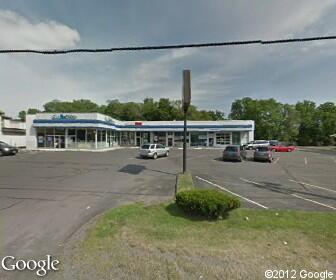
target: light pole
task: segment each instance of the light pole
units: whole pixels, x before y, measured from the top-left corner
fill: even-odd
[[[183,70],[183,84],[182,99],[182,103],[184,114],[184,126],[183,155],[183,173],[187,172],[186,171],[186,166],[187,146],[187,112],[190,104],[191,98],[191,84],[190,77],[191,79],[190,70]]]

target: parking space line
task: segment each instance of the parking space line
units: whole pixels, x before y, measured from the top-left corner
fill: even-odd
[[[261,186],[266,186],[263,184],[259,183],[249,180],[242,178],[238,178],[241,180],[245,182],[250,183]]]
[[[304,162],[306,166],[308,162],[307,157],[304,157]]]
[[[332,190],[327,188],[315,185],[306,183],[301,181],[294,181],[296,180],[289,179],[289,181],[294,182],[300,184],[306,185],[312,187],[321,189],[332,192],[336,193],[336,190]]]
[[[275,165],[280,159],[280,157],[276,158],[276,160],[274,162]]]
[[[316,204],[326,207],[331,209],[336,210],[336,208],[329,205],[318,202],[317,201],[305,198],[296,194],[290,193],[288,193],[288,194],[297,198],[305,200],[313,203]],[[259,183],[249,180],[243,178],[239,178],[243,181],[257,185],[262,186],[266,186],[263,184]]]
[[[326,207],[331,209],[336,210],[336,208],[329,205],[324,204],[310,199],[305,198],[301,196],[294,194],[290,194],[293,196],[297,198],[299,198],[313,203],[316,204]]]
[[[209,181],[198,176],[194,176],[198,179],[216,187],[229,193],[240,198],[245,200],[250,203],[254,204],[262,208],[267,209],[269,208],[261,204],[250,199],[244,197],[225,188],[215,183]]]

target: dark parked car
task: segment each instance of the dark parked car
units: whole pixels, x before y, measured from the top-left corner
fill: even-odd
[[[223,152],[223,160],[226,161],[242,161],[242,155],[240,150],[241,150],[240,146],[234,145],[229,145],[231,146],[227,146]]]
[[[0,156],[9,155],[14,155],[18,153],[18,149],[16,147],[8,145],[7,143],[0,141]]]
[[[279,145],[279,141],[277,140],[270,140],[269,143],[270,141],[270,146],[278,146]]]
[[[273,154],[271,148],[269,147],[258,147],[255,149],[254,156],[254,161],[266,161],[271,163],[273,158]]]

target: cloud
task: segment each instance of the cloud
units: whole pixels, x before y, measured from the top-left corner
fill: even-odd
[[[101,54],[81,54],[53,57],[26,55],[0,56],[0,64],[7,67],[0,67],[0,85],[1,109],[12,114],[29,107],[37,107],[54,98],[70,100],[77,98],[88,98],[100,103],[117,98],[123,101],[139,101],[146,97],[163,98],[181,98],[182,69],[192,69],[192,77],[193,103],[201,108],[227,110],[234,99],[249,96],[257,98],[274,97],[285,102],[308,98],[318,102],[331,99],[336,83],[328,74],[336,72],[332,61],[335,54],[334,41],[323,42],[268,46],[249,46],[196,49],[166,50],[161,51]],[[259,0],[251,1],[193,0],[193,5],[176,0],[166,1],[154,1],[151,5],[123,3],[123,9],[113,6],[99,10],[94,3],[87,2],[70,12],[66,0],[61,0],[51,9],[47,9],[44,0],[36,6],[44,6],[38,12],[34,6],[34,13],[30,13],[22,8],[30,17],[24,17],[11,11],[0,9],[0,48],[10,47],[63,48],[75,46],[79,42],[91,47],[133,45],[196,43],[211,41],[262,39],[270,39],[325,35],[333,35],[336,31],[335,7],[336,1],[296,0]],[[76,30],[65,25],[59,17],[60,13],[63,20],[76,23],[81,32],[81,38]],[[57,19],[58,22],[48,20],[36,21],[34,14],[41,17]],[[88,16],[97,18],[97,21],[87,21]],[[137,13],[119,13],[129,9]],[[83,6],[87,17],[83,17]]]
[[[77,31],[67,26],[54,21],[35,22],[24,17],[12,11],[6,10],[0,10],[0,48],[6,49],[7,48],[26,48],[51,49],[73,47],[80,41],[80,36]]]

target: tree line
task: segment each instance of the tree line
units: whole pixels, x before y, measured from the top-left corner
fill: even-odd
[[[336,106],[334,102],[326,102],[317,106],[313,101],[305,100],[294,105],[281,103],[272,98],[260,100],[246,97],[233,102],[231,108],[230,119],[251,120],[255,120],[255,139],[277,139],[289,143],[293,143],[304,146],[313,145],[331,145],[335,144],[335,138],[330,136],[336,133]]]
[[[247,97],[233,101],[231,107],[231,111],[226,119],[241,120],[255,120],[255,139],[275,139],[289,143],[301,145],[330,145],[335,144],[335,138],[331,137],[336,131],[336,106],[334,102],[326,102],[318,106],[312,101],[306,100],[292,104],[285,104],[273,99],[254,99]],[[156,101],[152,98],[147,98],[142,102],[121,102],[117,99],[107,101],[107,105],[99,105],[89,100],[84,99],[68,101],[53,100],[44,104],[44,112],[53,113],[62,113],[71,112],[76,113],[99,112],[117,119],[126,121],[135,120],[169,121],[174,120],[183,120],[182,104],[180,100],[171,100],[167,98],[162,98]],[[223,112],[218,110],[201,110],[191,104],[187,115],[189,120],[224,120],[225,116]],[[24,120],[26,114],[34,114],[40,111],[36,109],[31,108],[26,111],[21,111],[18,116]]]
[[[142,102],[127,102],[123,103],[116,99],[112,100],[108,100],[106,105],[98,105],[90,100],[84,99],[69,101],[52,100],[43,105],[44,109],[43,112],[54,113],[67,113],[65,112],[81,113],[98,112],[123,121],[140,120],[168,121],[177,120],[183,120],[182,103],[180,100],[171,100],[167,98],[162,98],[157,101],[152,98],[147,98]],[[201,110],[191,104],[188,111],[188,120],[224,120],[224,113],[217,110]],[[19,118],[25,120],[26,114],[34,114],[41,111],[31,108],[26,111],[19,112]]]

